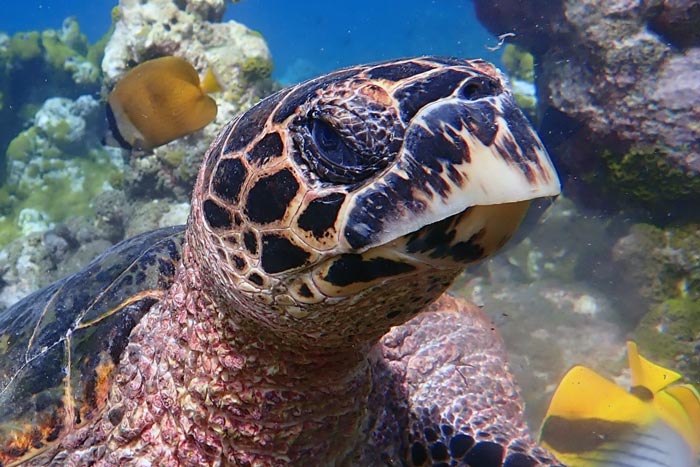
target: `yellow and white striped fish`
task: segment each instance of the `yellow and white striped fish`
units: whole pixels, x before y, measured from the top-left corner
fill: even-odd
[[[541,444],[555,454],[559,460],[571,467],[697,467],[700,448],[700,395],[693,385],[677,383],[683,375],[651,362],[640,355],[635,343],[627,342],[632,383],[629,392],[584,366],[574,366],[564,377],[554,394],[542,426],[540,437]]]

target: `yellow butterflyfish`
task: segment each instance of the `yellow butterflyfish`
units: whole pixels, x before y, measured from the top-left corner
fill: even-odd
[[[682,374],[653,363],[640,355],[635,343],[627,342],[628,357],[631,374],[631,386],[628,391],[584,366],[574,366],[563,378],[553,396],[541,429],[540,442],[568,467],[696,467],[700,448],[700,395],[695,387],[689,384],[679,384]]]
[[[141,63],[129,71],[118,81],[108,97],[107,116],[110,135],[107,137],[126,149],[149,150],[199,130],[215,119],[217,112],[217,104],[207,93],[222,91],[221,87],[210,69],[201,83],[197,72],[186,60],[176,57],[161,57]]]

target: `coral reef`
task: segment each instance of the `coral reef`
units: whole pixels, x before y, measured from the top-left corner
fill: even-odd
[[[99,92],[101,84],[101,74],[99,64],[105,44],[104,39],[93,45],[89,44],[85,35],[81,33],[77,22],[72,18],[67,18],[64,22],[61,30],[53,30],[22,32],[9,36],[0,32],[0,126],[3,130],[0,134],[0,178],[4,177],[5,163],[3,157],[6,146],[28,120],[32,118],[36,110],[47,98],[59,96],[74,99],[81,95]]]
[[[670,299],[679,298],[700,302],[700,225],[691,224],[680,227],[667,227],[663,229],[647,224],[636,224],[631,227],[629,233],[617,241],[612,251],[613,266],[619,273],[618,280],[628,292],[626,296],[628,300],[653,306]],[[632,305],[631,309],[640,308]]]
[[[570,192],[583,202],[609,207],[613,203],[641,206],[658,215],[697,216],[697,210],[686,209],[700,196],[700,184],[697,179],[700,168],[700,131],[696,123],[700,118],[700,50],[699,46],[700,16],[696,1],[684,0],[657,2],[643,2],[588,0],[581,1],[503,0],[493,1],[475,0],[478,19],[495,34],[514,32],[513,41],[534,55],[537,66],[537,89],[539,113],[543,115],[543,137],[554,151],[560,166],[570,173]]]
[[[99,141],[103,121],[101,104],[91,96],[82,96],[75,100],[57,97],[48,99],[36,113],[32,126],[18,134],[10,143],[7,150],[7,172],[4,183],[0,189],[0,206],[3,214],[0,218],[0,245],[21,234],[43,230],[68,217],[91,213],[90,202],[98,193],[110,188],[114,175],[120,173],[122,169],[120,152],[104,148]]]
[[[112,10],[113,27],[97,44],[90,46],[73,19],[67,19],[61,31],[30,32],[9,36],[0,34],[0,121],[9,114],[15,123],[4,128],[2,135],[9,135],[6,153],[6,172],[0,194],[0,309],[32,291],[80,267],[112,244],[128,236],[150,229],[184,222],[188,213],[190,189],[207,146],[222,125],[273,89],[271,55],[261,35],[236,22],[221,23],[227,2],[223,0],[157,0],[146,2],[124,0]],[[217,120],[206,129],[157,149],[151,154],[131,154],[116,148],[104,147],[100,141],[104,133],[104,105],[91,96],[106,93],[123,72],[136,63],[162,55],[180,55],[190,61],[203,75],[210,67],[225,90],[215,96],[219,107]],[[16,110],[3,115],[3,106]],[[25,73],[32,73],[32,79],[24,78]],[[43,85],[37,89],[37,78]]]
[[[242,110],[247,108],[272,90],[271,74],[272,62],[269,50],[261,35],[234,21],[221,22],[225,8],[224,0],[191,0],[187,1],[155,0],[145,3],[138,0],[121,0],[115,11],[115,30],[107,45],[102,65],[105,77],[105,85],[108,90],[128,68],[143,61],[161,56],[173,55],[185,58],[203,75],[208,69],[212,71],[225,91],[214,95],[219,108],[216,120],[202,131],[154,150],[153,154],[130,159],[131,168],[126,172],[125,185],[131,197],[168,197],[182,201],[187,199],[203,154],[219,128]]]

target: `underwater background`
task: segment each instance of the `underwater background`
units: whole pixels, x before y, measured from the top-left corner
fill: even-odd
[[[160,226],[185,222],[191,186],[208,143],[227,120],[277,88],[347,65],[404,56],[429,54],[488,59],[509,74],[519,103],[539,131],[563,178],[563,196],[537,205],[518,236],[500,255],[466,272],[452,289],[486,308],[498,326],[510,352],[514,370],[525,393],[531,422],[537,426],[556,383],[569,366],[580,362],[618,380],[625,380],[625,340],[635,339],[643,354],[684,374],[693,383],[700,381],[700,102],[700,10],[681,0],[648,9],[643,2],[487,1],[448,0],[389,2],[356,1],[345,6],[319,1],[245,0],[238,2],[153,0],[154,11],[132,0],[37,0],[4,3],[0,26],[0,311],[33,290],[73,271],[122,238]],[[175,53],[174,43],[183,44],[193,61],[202,50],[226,67],[218,71],[226,87],[216,122],[202,132],[164,146],[144,157],[133,158],[119,149],[103,146],[105,94],[125,69],[145,59]],[[192,34],[194,22],[218,25]],[[498,35],[509,34],[500,48]]]
[[[480,57],[493,60],[500,55],[486,49],[485,45],[494,45],[496,41],[473,15],[470,2],[457,0],[403,2],[399,8],[395,2],[381,2],[362,0],[353,2],[352,8],[336,8],[321,0],[299,2],[290,7],[289,3],[282,0],[257,1],[245,0],[228,7],[224,20],[234,19],[262,33],[271,50],[275,66],[273,77],[288,85],[344,66],[404,56],[412,56],[424,54]],[[51,1],[31,0],[23,3],[10,2],[4,12],[0,25],[0,30],[10,34],[23,31],[59,28],[64,18],[74,16],[90,42],[96,42],[109,28],[111,21],[111,10],[116,4],[111,0],[81,0]]]

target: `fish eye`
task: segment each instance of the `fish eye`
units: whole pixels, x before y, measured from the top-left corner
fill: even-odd
[[[476,77],[468,80],[459,90],[459,96],[468,100],[475,100],[500,94],[503,91],[501,87],[494,79],[486,77]]]

